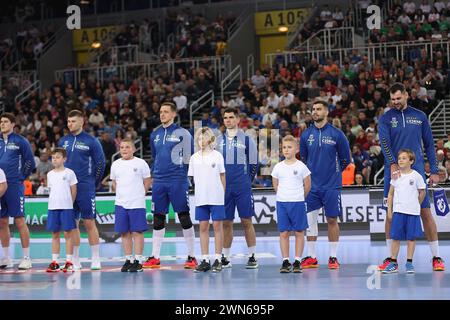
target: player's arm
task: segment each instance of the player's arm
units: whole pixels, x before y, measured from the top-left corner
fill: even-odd
[[[151,154],[150,169],[152,174],[153,174],[154,166],[156,155],[156,150],[153,139],[152,134],[150,136],[150,150]]]
[[[304,194],[305,200],[306,198],[309,193],[311,189],[311,175],[309,175],[305,177],[303,181],[304,187]]]
[[[420,204],[422,204],[423,201],[426,195],[425,189],[419,189],[418,192],[419,190],[419,194],[418,199]]]
[[[101,183],[106,165],[106,161],[102,146],[101,146],[100,142],[96,139],[95,139],[91,153],[92,157],[94,160],[95,185],[96,187],[100,185]]]
[[[392,150],[392,146],[390,136],[389,128],[387,124],[385,122],[385,118],[387,117],[381,117],[381,118],[378,124],[379,138],[381,146],[382,151],[384,156],[387,161],[391,166],[397,164],[396,157]]]
[[[278,178],[276,178],[272,176],[272,184],[275,191],[276,193],[278,190],[278,186],[279,182]]]
[[[152,180],[149,166],[145,163],[142,174],[143,181],[145,193],[146,194],[150,187],[152,183]]]
[[[112,182],[111,189],[112,187],[112,192],[115,193],[116,191],[116,180],[111,180]]]
[[[223,186],[224,192],[226,189],[226,178],[225,173],[220,173],[220,179]]]
[[[6,179],[5,181],[0,183],[0,198],[4,196],[2,195],[4,195],[6,191],[8,186],[7,185]]]
[[[429,161],[430,165],[431,174],[436,175],[438,175],[438,168],[435,150],[434,145],[434,141],[430,125],[428,121],[429,120],[425,118],[422,123],[422,138],[426,154]]]
[[[387,215],[389,220],[391,220],[393,215],[393,204],[394,190],[394,186],[392,185],[390,185],[389,194],[388,192],[387,207]]]
[[[31,147],[28,141],[23,141],[22,148],[22,168],[23,178],[26,179],[32,172],[35,168],[36,167],[34,157],[32,152]]]
[[[76,202],[75,201],[77,194],[77,185],[76,183],[70,186],[72,201],[72,202]]]
[[[303,163],[304,161],[305,165],[307,163],[308,155],[308,151],[306,139],[306,135],[304,134],[302,134],[300,138],[300,157]]]
[[[147,177],[146,179],[145,177],[143,181],[144,185],[145,192],[146,194],[149,189],[152,183],[152,179],[151,177]]]
[[[256,145],[254,141],[251,137],[247,136],[248,146],[248,148],[246,148],[246,152],[248,167],[248,171],[247,171],[249,174],[250,180],[252,183],[257,173],[258,167],[258,153]]]
[[[342,173],[351,162],[352,161],[351,152],[348,140],[342,131],[340,131],[339,134],[339,141],[337,144],[337,150],[340,167]]]

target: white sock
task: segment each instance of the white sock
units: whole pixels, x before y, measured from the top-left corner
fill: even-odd
[[[30,249],[29,247],[27,248],[23,248],[23,256],[26,257],[30,257]]]
[[[330,256],[331,257],[335,257],[337,256],[338,242],[329,242]]]
[[[223,255],[228,258],[230,255],[231,248],[223,248]]]
[[[59,256],[59,254],[52,254],[52,261],[56,261],[55,262],[58,260]]]
[[[153,244],[152,251],[152,255],[155,259],[159,259],[160,257],[160,251],[162,242],[164,238],[165,232],[165,228],[164,228],[160,230],[153,230],[153,240],[152,238]]]
[[[195,240],[195,236],[194,227],[192,226],[191,228],[187,229],[183,229],[183,235],[185,239],[187,245],[188,253],[189,256],[194,257],[195,253],[194,252]]]
[[[316,245],[315,247],[316,241],[307,241],[308,251],[308,255],[313,258],[316,258]]]
[[[220,263],[221,259],[221,254],[215,254],[214,258],[216,259],[214,260],[219,260]]]
[[[144,261],[144,259],[143,255],[135,255],[135,260],[137,260],[141,265]]]
[[[289,257],[285,257],[284,259],[283,257],[283,261],[287,261],[285,260],[289,261]]]
[[[125,256],[127,261],[128,259],[130,262],[134,261],[133,256],[134,255],[127,255]]]
[[[9,247],[2,247],[3,249],[4,258],[8,259],[10,257],[9,252]]]
[[[251,246],[253,247],[248,247],[249,255],[250,256],[254,255],[256,250],[256,246]]]
[[[73,256],[74,255],[66,255],[66,261],[71,262],[72,262]]]
[[[92,260],[98,260],[99,258],[99,246],[98,244],[96,245],[91,245],[92,256]]]
[[[73,258],[75,262],[79,263],[79,248],[81,247],[77,246],[74,246],[73,249]]]
[[[301,261],[301,258],[296,256],[294,261]]]
[[[388,256],[391,257],[392,255],[391,250],[392,252],[392,239],[386,239],[386,241],[388,252]]]
[[[207,255],[202,255],[202,260],[204,260],[208,261],[209,259],[208,260],[209,256],[210,255],[205,254]]]
[[[433,241],[429,242],[429,244],[432,254],[433,257],[440,257],[439,249],[439,245],[437,240],[435,241]]]

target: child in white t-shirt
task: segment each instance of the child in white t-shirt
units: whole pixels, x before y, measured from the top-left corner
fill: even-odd
[[[188,176],[193,176],[195,185],[195,218],[200,221],[200,237],[202,256],[202,261],[194,271],[197,272],[205,272],[211,270],[218,273],[222,270],[221,259],[223,244],[223,221],[225,218],[225,209],[224,205],[225,197],[225,188],[226,184],[224,159],[220,152],[214,150],[215,136],[211,129],[206,126],[197,130],[195,137],[195,142],[201,150],[192,155],[189,165]],[[215,238],[215,256],[210,256],[214,262],[212,267],[208,256],[209,252],[209,221],[212,218]]]
[[[77,226],[73,210],[73,204],[76,198],[78,181],[74,172],[70,169],[64,167],[64,163],[67,159],[66,149],[62,148],[56,148],[52,153],[52,162],[54,169],[47,173],[47,184],[50,191],[48,201],[48,205],[47,230],[52,231],[52,261],[48,267],[46,272],[58,272],[60,268],[58,261],[60,250],[60,232],[64,230],[64,235],[66,243],[66,262],[63,268],[63,272],[74,272],[74,267],[72,262],[73,254],[73,233]]]
[[[420,216],[421,204],[425,197],[426,193],[426,185],[423,177],[416,171],[411,168],[415,160],[415,154],[411,150],[403,149],[398,152],[398,163],[400,170],[400,177],[397,179],[392,179],[388,197],[388,209],[387,211],[388,219],[392,219],[391,229],[390,233],[392,240],[391,252],[392,254],[390,264],[381,272],[386,273],[393,273],[398,272],[398,268],[397,257],[399,252],[401,240],[407,240],[407,262],[405,266],[407,273],[414,273],[414,268],[412,263],[415,247],[415,239],[423,235]]]
[[[308,227],[305,199],[311,188],[311,173],[305,164],[295,158],[295,156],[298,151],[298,142],[292,135],[286,135],[282,141],[282,150],[285,160],[275,165],[272,174],[273,186],[276,192],[276,198],[277,222],[280,233],[280,244],[283,260],[280,270],[281,273],[288,273],[292,271],[298,273],[302,273],[300,258],[303,254],[304,242],[304,232]],[[290,231],[295,231],[295,259],[293,265],[289,262],[289,235]]]
[[[150,169],[148,165],[144,160],[134,156],[136,149],[133,140],[126,138],[120,142],[120,151],[121,159],[114,161],[111,167],[110,178],[112,181],[112,189],[116,193],[115,206],[115,231],[121,233],[122,243],[124,249],[126,260],[121,269],[122,272],[143,272],[142,266],[144,261],[143,253],[144,243],[144,231],[148,230],[146,215],[146,206],[145,197],[151,183]],[[132,255],[133,249],[133,243],[134,241],[135,256]]]
[[[3,170],[0,167],[0,199],[2,198],[7,189],[7,181],[6,176]],[[1,201],[0,203],[0,210],[1,208]]]

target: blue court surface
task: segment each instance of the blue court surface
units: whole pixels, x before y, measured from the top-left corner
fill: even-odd
[[[278,237],[257,238],[257,255],[260,266],[257,270],[245,270],[246,250],[245,240],[241,237],[235,237],[232,249],[232,268],[224,270],[219,274],[205,273],[198,274],[182,268],[186,250],[183,239],[169,239],[162,245],[161,270],[146,270],[141,273],[120,273],[123,254],[120,243],[101,243],[103,267],[102,271],[89,271],[90,262],[87,258],[82,259],[84,270],[70,274],[49,274],[44,271],[50,260],[50,243],[33,243],[31,249],[34,266],[32,271],[22,271],[12,270],[0,271],[0,300],[12,300],[31,299],[46,300],[50,299],[63,300],[80,299],[84,300],[103,299],[194,300],[214,299],[235,300],[248,299],[277,300],[323,299],[379,300],[411,299],[450,299],[450,274],[446,272],[435,272],[431,270],[430,251],[426,242],[418,241],[414,262],[416,274],[412,275],[406,274],[404,269],[406,247],[402,246],[399,258],[400,270],[398,274],[383,275],[366,271],[378,264],[385,258],[387,250],[384,242],[371,242],[367,236],[346,236],[341,238],[338,254],[341,265],[341,270],[327,270],[328,244],[326,238],[320,236],[317,250],[320,268],[306,270],[301,274],[279,274],[279,268],[281,263]],[[450,262],[450,241],[440,241],[441,256]],[[15,240],[11,247],[15,258],[19,258],[21,254],[20,244]],[[81,257],[90,257],[90,250],[87,243],[83,243],[80,252]],[[147,256],[151,253],[151,241],[146,243],[145,252]],[[201,249],[197,238],[197,253]]]

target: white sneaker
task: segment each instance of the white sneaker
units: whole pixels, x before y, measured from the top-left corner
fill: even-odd
[[[32,268],[32,263],[30,258],[28,257],[24,257],[20,263],[18,267],[19,270],[28,270]]]
[[[4,269],[13,268],[14,266],[14,265],[12,261],[12,259],[8,258],[2,258],[0,261],[0,269]]]
[[[73,270],[76,271],[80,271],[82,268],[82,266],[80,262],[76,260],[74,260],[73,263]]]
[[[92,259],[91,266],[91,270],[101,270],[101,263],[99,259]]]

